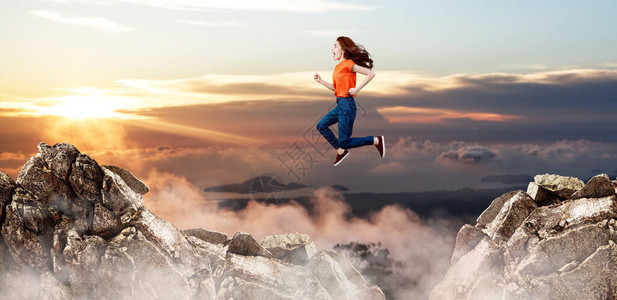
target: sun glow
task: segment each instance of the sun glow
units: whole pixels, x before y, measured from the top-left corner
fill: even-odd
[[[119,119],[137,118],[137,116],[131,114],[118,112],[119,110],[130,109],[129,105],[130,101],[113,96],[105,95],[91,95],[70,95],[58,98],[47,99],[49,104],[40,108],[36,115],[53,115],[76,119],[99,118],[112,118]]]

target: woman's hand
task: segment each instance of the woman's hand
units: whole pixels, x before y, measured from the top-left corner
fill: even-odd
[[[321,79],[320,75],[317,73],[315,73],[314,78],[319,84],[321,80]]]
[[[349,94],[355,97],[357,94],[358,91],[359,93],[359,89],[355,88],[350,88],[349,90]]]

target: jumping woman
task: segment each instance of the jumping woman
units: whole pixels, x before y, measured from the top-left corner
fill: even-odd
[[[318,73],[315,73],[314,78],[317,82],[323,85],[334,92],[337,105],[321,119],[317,126],[319,131],[338,153],[334,162],[334,166],[337,166],[349,153],[348,149],[369,145],[375,145],[381,157],[385,157],[385,151],[384,136],[351,137],[353,128],[353,124],[356,116],[356,106],[354,98],[357,94],[376,74],[371,70],[373,66],[373,61],[369,56],[370,54],[364,49],[362,45],[357,45],[348,37],[342,36],[337,38],[332,50],[334,60],[339,60],[344,59],[334,67],[333,78],[333,85],[321,79]],[[365,79],[360,85],[356,87],[356,72],[367,75]],[[339,137],[337,139],[329,127],[338,122],[338,131]]]

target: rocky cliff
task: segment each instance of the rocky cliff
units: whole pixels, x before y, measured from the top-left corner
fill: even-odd
[[[577,178],[546,174],[536,176],[529,185],[526,192],[521,190],[509,192],[494,200],[486,210],[478,217],[476,225],[465,224],[458,233],[450,268],[444,278],[432,291],[429,299],[617,299],[617,244],[616,222],[617,214],[616,181],[612,181],[606,174],[597,175],[585,183]]]
[[[58,144],[51,146],[41,142],[38,146],[39,153],[29,159],[19,173],[16,181],[0,171],[0,221],[1,225],[0,248],[0,299],[386,299],[378,286],[367,286],[365,280],[344,256],[328,251],[316,251],[316,247],[307,235],[297,233],[267,237],[259,242],[245,232],[238,232],[231,239],[221,233],[198,228],[182,231],[155,215],[142,205],[142,195],[149,191],[147,185],[120,167],[101,165],[69,144]]]

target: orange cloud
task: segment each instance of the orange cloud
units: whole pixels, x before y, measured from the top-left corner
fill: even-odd
[[[465,118],[478,121],[503,122],[524,118],[523,116],[513,115],[482,112],[469,112],[438,108],[413,107],[403,106],[394,106],[390,107],[381,107],[376,110],[381,114],[391,123],[405,123],[409,124],[414,123],[428,123],[433,124],[442,123],[450,119],[460,119]]]

